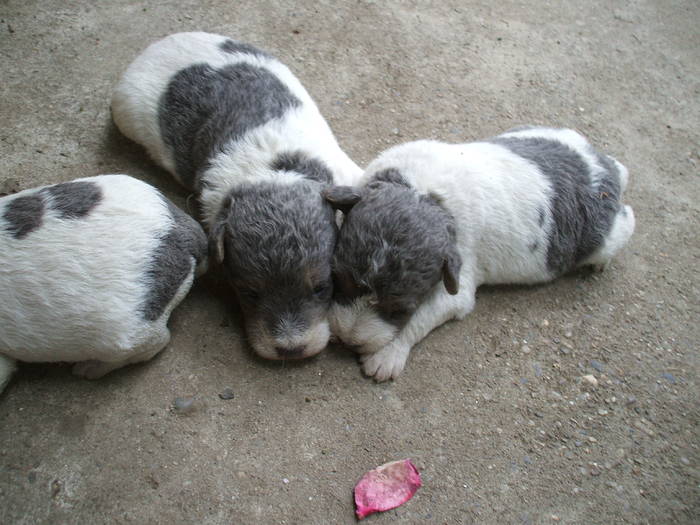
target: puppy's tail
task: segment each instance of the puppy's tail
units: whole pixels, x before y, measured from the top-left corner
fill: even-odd
[[[15,360],[8,357],[0,354],[0,393],[4,390],[16,368],[16,364]]]

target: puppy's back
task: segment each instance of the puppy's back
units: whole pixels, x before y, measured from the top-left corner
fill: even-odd
[[[206,239],[200,226],[148,185],[125,175],[104,175],[25,191],[0,200],[0,352],[23,361],[42,361],[100,359],[142,344],[164,327],[170,312],[189,290],[197,265],[200,269],[206,266]]]

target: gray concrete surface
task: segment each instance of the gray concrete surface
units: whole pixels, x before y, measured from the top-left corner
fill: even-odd
[[[0,11],[0,179],[16,178],[22,188],[101,173],[126,172],[156,185],[183,206],[187,195],[137,147],[116,133],[107,108],[112,87],[125,66],[148,43],[174,31],[207,30],[247,40],[273,52],[297,73],[319,104],[349,154],[363,164],[387,146],[418,137],[462,141],[489,136],[523,122],[576,127],[629,166],[631,181],[626,200],[634,207],[639,226],[631,244],[605,274],[574,274],[547,286],[480,288],[475,312],[465,320],[440,327],[414,351],[403,376],[392,384],[376,384],[362,376],[353,355],[333,347],[317,358],[294,365],[262,362],[246,348],[236,311],[213,278],[200,282],[172,317],[173,343],[150,363],[121,370],[95,383],[72,377],[67,366],[24,366],[0,399],[0,524],[353,523],[352,487],[366,470],[391,460],[412,457],[423,475],[424,487],[402,508],[368,519],[368,523],[692,523],[700,511],[700,456],[698,452],[699,190],[700,5],[696,0],[656,1],[346,1],[190,1],[118,2],[3,0]],[[174,397],[195,395],[197,403],[188,415],[170,411]],[[593,373],[600,385],[588,389],[580,379]],[[217,396],[229,386],[236,398],[224,401]]]

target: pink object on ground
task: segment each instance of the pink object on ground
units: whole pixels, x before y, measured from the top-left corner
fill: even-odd
[[[357,484],[354,491],[357,518],[361,519],[373,513],[392,509],[401,505],[413,497],[418,488],[422,485],[420,474],[410,460],[406,459],[387,463],[366,473]]]

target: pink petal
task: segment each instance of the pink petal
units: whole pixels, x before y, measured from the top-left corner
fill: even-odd
[[[406,459],[387,463],[366,473],[357,484],[354,491],[357,518],[361,519],[373,513],[392,509],[401,505],[413,497],[418,488],[422,485],[420,474],[410,460]]]

